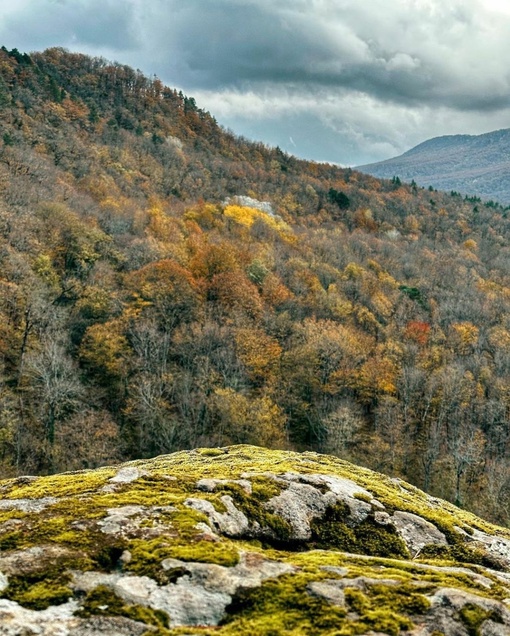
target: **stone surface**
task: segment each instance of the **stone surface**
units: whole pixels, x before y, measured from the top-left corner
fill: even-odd
[[[118,573],[110,574],[93,572],[75,573],[73,579],[73,588],[79,592],[89,592],[101,585],[109,587],[120,597],[130,603],[144,606],[167,612],[172,626],[189,625],[217,625],[224,616],[227,605],[232,601],[232,597],[239,588],[247,588],[259,586],[264,580],[295,571],[294,566],[265,559],[261,555],[254,553],[241,553],[239,564],[231,568],[213,564],[184,562],[177,559],[167,559],[162,562],[162,567],[169,571],[178,571],[182,573],[174,584],[159,585],[147,576],[135,576]]]
[[[197,489],[207,492],[213,492],[219,487],[224,485],[235,484],[239,485],[248,494],[252,494],[252,485],[250,481],[246,479],[235,480],[219,479],[202,479],[197,482]]]
[[[221,533],[231,537],[239,537],[246,536],[249,532],[250,525],[247,516],[235,507],[232,498],[228,495],[224,495],[220,499],[226,509],[225,513],[217,512],[212,503],[203,499],[190,498],[185,501],[185,505],[207,515],[212,526],[220,531]]]
[[[279,495],[270,499],[266,505],[267,510],[281,517],[290,524],[292,531],[291,539],[301,541],[310,539],[311,535],[311,530],[310,523],[313,519],[323,516],[328,505],[334,503],[334,497],[328,497],[323,495],[321,491],[311,485],[291,482],[288,488]]]
[[[101,531],[106,534],[127,538],[131,537],[146,538],[156,537],[162,534],[175,534],[168,521],[164,522],[160,522],[160,517],[175,510],[172,506],[155,506],[151,507],[129,505],[116,508],[107,509],[108,515],[104,518],[98,521],[98,525]]]
[[[510,534],[438,499],[429,498],[401,480],[393,480],[338,460],[311,453],[297,454],[242,446],[192,451],[136,462],[97,474],[93,471],[51,477],[45,492],[45,479],[0,481],[2,497],[20,493],[20,498],[0,499],[0,636],[143,636],[150,633],[156,610],[168,616],[172,635],[210,633],[249,636],[257,633],[250,621],[260,620],[274,624],[274,636],[284,636],[287,613],[297,619],[302,606],[304,626],[310,609],[319,607],[338,623],[338,632],[380,636],[397,635],[396,616],[411,624],[408,636],[471,636],[462,620],[463,607],[481,613],[477,636],[510,636]],[[465,547],[458,563],[445,534],[434,525],[437,518]],[[444,547],[437,559],[421,560],[420,553],[427,544]],[[393,599],[414,598],[407,611],[403,603],[392,607]],[[402,556],[402,546],[395,533],[403,539],[411,554]],[[343,541],[358,553],[341,552]],[[479,565],[481,553],[492,568]],[[329,512],[334,505],[338,531]],[[79,615],[84,606],[92,616]],[[19,577],[24,577],[28,586],[24,590]],[[471,547],[475,564],[469,564]],[[352,597],[364,600],[353,605]]]
[[[322,598],[331,604],[343,607],[345,606],[345,594],[342,588],[336,585],[336,581],[327,581],[313,582],[306,587],[311,594]]]
[[[396,511],[391,518],[391,522],[395,525],[399,534],[406,544],[412,555],[416,555],[422,550],[425,545],[437,545],[444,546],[448,545],[445,535],[440,531],[433,524],[418,516],[407,512]]]
[[[41,512],[46,508],[58,502],[58,498],[48,496],[40,499],[4,499],[0,500],[0,510],[19,510],[28,513],[36,513]]]

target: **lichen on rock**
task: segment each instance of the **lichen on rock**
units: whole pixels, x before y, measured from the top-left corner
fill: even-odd
[[[0,482],[0,636],[34,633],[58,636],[104,634],[173,636],[199,634],[280,636],[286,634],[351,636],[371,634],[426,636],[478,634],[484,636],[510,634],[510,533],[440,500],[432,498],[412,486],[328,456],[237,446],[219,449],[199,449],[103,469],[38,478],[21,478]]]

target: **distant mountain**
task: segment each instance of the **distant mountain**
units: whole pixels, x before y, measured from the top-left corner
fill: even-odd
[[[475,195],[485,199],[493,199],[506,204],[510,204],[510,129],[504,129],[476,136],[468,135],[452,135],[433,138],[420,144],[400,156],[377,163],[359,166],[359,170],[379,178],[391,178],[396,175],[403,181],[409,182],[413,180],[421,186],[430,186],[442,190],[454,190],[466,195]]]

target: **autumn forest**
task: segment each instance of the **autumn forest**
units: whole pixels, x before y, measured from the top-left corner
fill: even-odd
[[[496,203],[372,177],[332,165],[305,161],[226,131],[192,99],[126,66],[57,49],[31,55],[0,49],[0,477],[69,471],[194,447],[246,443],[270,447],[326,452],[406,480],[502,524],[510,524],[510,222],[507,209]]]

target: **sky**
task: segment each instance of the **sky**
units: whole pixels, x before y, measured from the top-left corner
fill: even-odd
[[[243,136],[274,145],[300,157],[352,166],[381,160],[398,155],[428,138],[448,134],[478,134],[510,126],[510,1],[487,0],[0,0],[0,44],[27,53],[57,46],[130,65],[195,98],[199,107],[209,110],[222,125]]]

